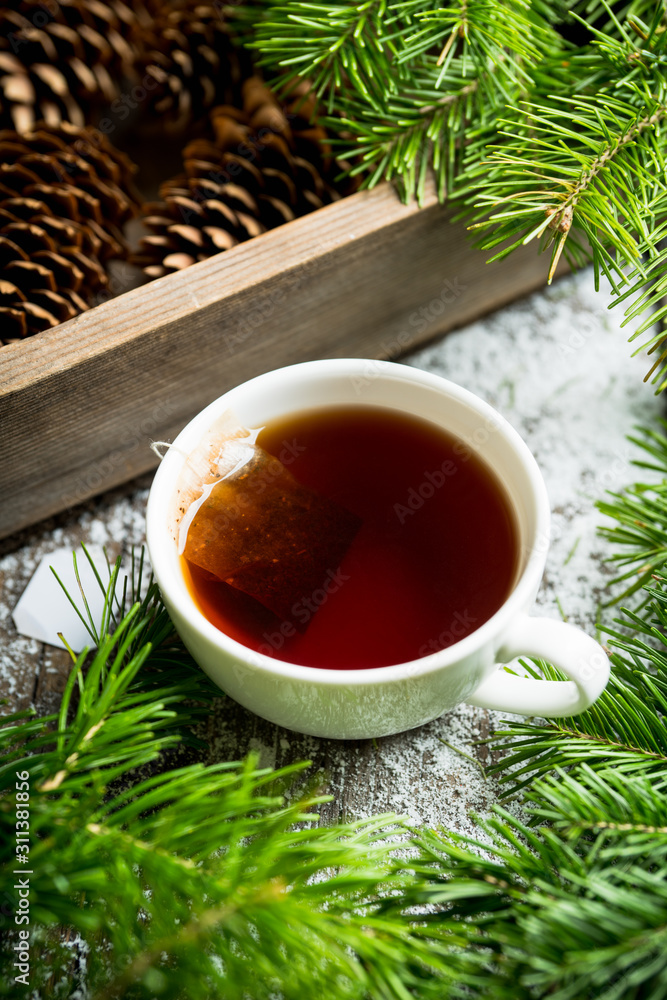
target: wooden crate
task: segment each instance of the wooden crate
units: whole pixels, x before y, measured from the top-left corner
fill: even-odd
[[[547,266],[531,246],[500,263],[486,265],[484,254],[472,248],[463,225],[450,223],[450,214],[429,190],[424,209],[402,204],[388,184],[369,192],[361,192],[189,268],[123,294],[50,331],[0,349],[0,426],[3,430],[0,469],[0,538],[153,468],[158,460],[148,446],[152,439],[171,439],[196,412],[230,387],[264,371],[290,363],[328,357],[392,358],[542,285]]]

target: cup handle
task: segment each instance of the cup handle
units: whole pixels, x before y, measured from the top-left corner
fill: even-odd
[[[606,686],[610,671],[609,659],[601,646],[578,627],[551,619],[532,617],[523,615],[511,626],[498,653],[499,668],[466,699],[469,705],[527,716],[555,717],[575,715],[583,711],[595,702]],[[538,657],[547,661],[564,673],[571,680],[558,682],[516,676],[501,669],[501,665],[518,656]]]

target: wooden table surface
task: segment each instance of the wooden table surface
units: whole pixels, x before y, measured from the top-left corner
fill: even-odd
[[[435,343],[404,361],[451,378],[485,398],[510,420],[527,441],[545,474],[554,516],[552,542],[544,582],[538,600],[540,614],[567,617],[591,632],[611,573],[603,558],[609,553],[595,532],[601,518],[592,505],[607,489],[618,489],[633,481],[633,449],[624,439],[635,423],[649,423],[659,412],[660,404],[641,381],[646,359],[631,359],[625,333],[619,329],[620,315],[606,313],[607,297],[593,292],[591,274],[583,272]],[[470,832],[475,829],[472,813],[485,814],[498,798],[498,783],[482,773],[489,760],[489,748],[478,744],[500,720],[494,713],[463,706],[418,730],[377,740],[342,742],[303,736],[275,727],[224,697],[205,727],[209,760],[236,760],[254,749],[265,764],[278,766],[307,758],[320,770],[334,799],[321,810],[322,822],[394,810],[431,825],[441,823]],[[81,541],[105,544],[113,558],[143,541],[145,503],[150,479],[148,475],[0,543],[0,693],[9,700],[6,710],[34,705],[39,714],[56,710],[71,661],[65,652],[16,634],[11,611],[42,557],[57,549],[77,547]]]

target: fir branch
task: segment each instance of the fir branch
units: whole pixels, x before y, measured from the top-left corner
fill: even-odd
[[[626,777],[650,778],[656,789],[667,789],[667,578],[658,577],[656,586],[649,589],[649,602],[640,615],[626,610],[616,622],[621,628],[606,627],[613,671],[608,686],[592,707],[574,718],[550,719],[543,722],[514,722],[491,738],[491,742],[499,743],[508,753],[488,770],[492,773],[504,772],[499,782],[510,785],[509,796],[532,786],[536,779],[553,771],[585,764],[590,768],[606,775],[611,770]],[[542,664],[542,673],[552,679],[563,679],[548,664]]]
[[[436,65],[440,70],[435,86],[440,87],[446,79],[449,68],[456,64],[462,77],[475,77],[487,73],[491,67],[496,67],[498,84],[508,97],[515,87],[533,83],[529,70],[553,45],[554,37],[546,22],[535,16],[526,0],[513,0],[500,4],[493,0],[463,0],[447,7],[424,10],[422,0],[404,0],[393,5],[393,9],[405,15],[407,26],[411,16],[416,24],[404,30],[402,46],[397,56],[399,64],[409,62],[439,49]]]
[[[546,723],[516,722],[495,733],[491,740],[507,751],[500,762],[487,768],[490,774],[503,772],[499,782],[510,785],[504,797],[510,797],[530,786],[538,776],[550,773],[555,768],[566,768],[585,763],[595,770],[605,771],[613,767],[619,774],[649,776],[660,787],[667,786],[667,722],[656,714],[654,705],[644,703],[641,697],[646,686],[642,681],[642,674],[637,675],[635,684],[625,683],[613,675],[607,688],[594,707],[574,719],[550,719]],[[611,661],[618,670],[626,665],[626,661],[615,655]]]
[[[629,441],[637,446],[647,456],[632,462],[636,467],[660,474],[661,481],[652,483],[642,482],[634,484],[621,494],[610,492],[611,500],[598,501],[596,506],[602,513],[617,522],[611,526],[602,526],[599,530],[600,535],[612,544],[614,550],[608,561],[624,571],[612,579],[612,585],[626,583],[625,589],[614,598],[615,602],[625,599],[650,583],[652,577],[667,561],[667,434],[667,421],[659,420],[660,431],[637,427],[638,436],[629,436]]]
[[[655,97],[638,89],[632,96],[643,99],[637,111],[620,98],[602,92],[591,97],[559,98],[553,106],[530,104],[516,110],[516,119],[500,121],[500,134],[508,141],[493,148],[488,162],[472,169],[475,174],[484,169],[491,171],[476,204],[483,214],[492,207],[491,215],[474,225],[493,229],[493,234],[481,244],[488,249],[510,240],[492,259],[502,259],[518,246],[545,237],[544,246],[552,246],[549,281],[553,276],[574,223],[585,236],[597,269],[606,274],[618,292],[625,281],[628,264],[642,272],[641,255],[644,249],[655,250],[649,220],[653,219],[658,189],[663,193],[664,151],[654,129],[667,115],[667,90]]]
[[[242,29],[247,32],[248,24],[252,24],[254,31],[251,36],[246,35],[249,46],[260,50],[259,64],[278,71],[277,85],[289,88],[296,75],[309,78],[318,97],[322,99],[329,111],[333,110],[337,90],[346,82],[373,108],[378,109],[384,105],[386,94],[397,92],[400,81],[406,77],[392,56],[396,50],[396,41],[405,25],[397,26],[396,19],[388,17],[386,0],[365,0],[359,3],[343,0],[313,3],[302,0],[271,0],[265,4],[244,8],[239,19]]]
[[[439,176],[440,198],[448,196],[466,141],[466,128],[480,132],[483,121],[492,122],[502,106],[524,94],[532,82],[532,71],[544,54],[553,50],[558,39],[540,5],[514,0],[509,4],[493,0],[465,0],[451,8],[426,10],[418,0],[407,0],[387,6],[378,0],[356,3],[346,0],[321,4],[277,0],[272,3],[243,7],[237,17],[249,45],[260,50],[260,64],[277,74],[276,86],[290,89],[297,74],[308,77],[330,116],[327,125],[342,136],[342,149],[353,158],[352,173],[365,173],[364,184],[371,187],[380,177],[397,180],[405,198],[420,195],[427,170],[433,166]],[[444,38],[450,38],[443,60],[438,57]],[[454,114],[442,112],[453,105],[458,106]]]
[[[600,997],[628,1000],[633,997],[657,1000],[663,996],[667,975],[667,872],[663,855],[635,856],[631,863],[618,864],[616,858],[602,857],[597,839],[581,832],[542,828],[536,831],[497,806],[494,819],[481,824],[487,840],[476,840],[455,834],[421,830],[417,838],[423,853],[413,868],[426,884],[420,897],[431,904],[431,912],[424,919],[428,926],[439,921],[460,922],[468,936],[468,952],[486,955],[486,980],[482,989],[471,988],[468,995],[483,998],[556,998],[560,1000],[589,1000]]]
[[[100,645],[90,664],[73,668],[80,701],[49,720],[56,732],[21,713],[0,734],[16,769],[38,767],[31,789],[33,919],[46,957],[57,952],[61,925],[77,928],[95,945],[88,951],[85,986],[97,1000],[126,996],[209,998],[300,998],[316,991],[326,998],[533,1000],[590,1000],[595,997],[662,1000],[667,979],[667,870],[664,863],[667,834],[666,751],[667,653],[640,638],[663,636],[667,618],[667,594],[661,582],[652,595],[658,628],[645,616],[631,620],[635,635],[617,634],[613,684],[600,703],[575,721],[551,720],[546,727],[525,725],[520,763],[546,775],[533,780],[526,801],[532,821],[524,824],[498,806],[478,841],[449,831],[414,830],[408,858],[395,817],[381,817],[329,828],[316,827],[311,809],[324,799],[316,789],[295,785],[289,802],[284,787],[299,781],[304,764],[270,773],[254,761],[188,766],[140,777],[135,766],[162,749],[159,734],[135,744],[135,719],[123,716],[123,699],[139,692],[153,652],[136,644],[146,617],[161,618],[159,596],[147,617],[136,604]],[[0,800],[1,854],[9,861],[12,815],[7,794]],[[171,691],[192,689],[189,665],[181,674],[175,660]],[[555,752],[541,762],[539,738],[552,726]],[[145,706],[144,722],[162,719],[159,695]],[[546,774],[560,758],[569,771]]]
[[[337,142],[341,157],[355,164],[350,168],[351,175],[362,175],[364,187],[371,188],[384,179],[395,183],[404,200],[415,197],[421,205],[427,177],[433,173],[439,198],[444,201],[454,189],[456,180],[471,133],[471,122],[475,123],[475,136],[490,138],[493,132],[499,100],[504,99],[497,92],[496,78],[500,64],[491,64],[487,71],[471,80],[461,75],[458,65],[447,70],[444,87],[437,85],[441,73],[432,61],[413,70],[413,80],[401,93],[389,97],[381,113],[369,112],[358,99],[348,98],[339,118],[325,118],[325,124],[334,131],[344,131],[345,138]]]
[[[575,99],[561,90],[541,91],[542,101],[531,100],[514,109],[513,116],[500,121],[499,141],[491,150],[491,155],[480,161],[477,150],[470,151],[467,179],[472,185],[484,177],[482,193],[467,196],[477,206],[476,226],[493,231],[480,244],[488,249],[504,244],[494,259],[505,256],[518,246],[540,239],[542,250],[552,248],[548,277],[551,281],[563,251],[573,266],[594,262],[596,286],[605,274],[619,303],[627,303],[624,325],[649,313],[629,339],[638,338],[667,313],[663,300],[667,286],[667,251],[662,247],[667,230],[667,190],[664,183],[665,159],[664,121],[667,114],[667,91],[662,67],[667,61],[667,39],[664,27],[664,5],[654,4],[645,23],[633,12],[625,22],[604,2],[612,28],[602,31],[589,25],[595,38],[587,50],[568,59],[574,71],[582,57],[592,76]],[[637,349],[661,352],[648,374],[660,391],[667,383],[667,354],[659,331]]]
[[[603,840],[598,838],[597,851],[601,860],[611,862],[620,858],[646,861],[661,860],[667,855],[667,795],[656,788],[648,778],[636,777],[629,781],[623,776],[611,770],[603,776],[585,764],[569,775],[559,770],[545,779],[535,781],[529,797],[533,816],[543,822],[547,822],[571,841],[585,834],[603,834]]]
[[[156,764],[202,713],[181,703],[209,690],[201,672],[175,658],[164,671],[164,652],[141,638],[164,630],[158,626],[166,613],[154,588],[148,597],[130,608],[107,636],[98,628],[99,646],[92,658],[82,654],[73,666],[59,714],[38,721],[21,712],[0,728],[2,795],[0,799],[0,856],[7,870],[15,856],[13,790],[17,773],[30,773],[30,881],[33,946],[57,952],[62,925],[96,938],[87,955],[86,989],[97,998],[129,996],[260,998],[277,995],[296,998],[316,992],[328,997],[405,1000],[414,989],[435,1000],[449,982],[466,982],[468,974],[439,940],[423,935],[414,916],[381,913],[382,898],[403,892],[414,877],[392,864],[396,817],[382,816],[329,829],[318,827],[313,809],[328,798],[299,781],[306,762],[276,771],[258,768],[255,757],[243,763],[197,764],[146,774],[146,764]],[[5,986],[11,990],[14,955],[10,937],[1,953]],[[109,622],[108,609],[122,607],[115,596],[118,573],[112,573],[103,618]]]
[[[630,595],[642,585],[646,600],[638,610],[624,610],[613,626],[605,627],[613,669],[607,689],[589,710],[571,719],[552,719],[543,723],[516,722],[494,736],[509,752],[491,771],[505,771],[500,780],[511,787],[510,795],[534,785],[535,780],[555,770],[584,765],[596,772],[650,780],[658,791],[667,787],[667,576],[663,575],[667,559],[667,422],[660,420],[660,431],[639,428],[639,436],[629,437],[643,455],[632,463],[637,467],[659,473],[663,478],[655,484],[638,483],[621,494],[612,494],[613,502],[598,501],[597,508],[618,522],[599,531],[616,547],[610,560],[625,569],[613,582],[633,581],[616,600]],[[557,671],[542,663],[544,675],[557,678]]]
[[[389,105],[390,120],[384,115],[371,118],[368,114],[359,118],[350,110],[351,117],[343,119],[347,134],[354,138],[354,147],[348,141],[341,144],[343,157],[353,156],[357,162],[351,171],[352,175],[365,174],[365,186],[371,188],[384,179],[394,181],[405,201],[414,195],[421,205],[424,197],[426,181],[432,172],[435,177],[437,191],[443,201],[453,186],[465,127],[480,100],[478,80],[442,98],[436,93],[429,94],[435,102],[416,109],[410,108],[411,96],[397,97]],[[443,133],[449,135],[450,145],[444,150],[439,143]]]
[[[494,260],[532,241],[551,254],[547,278],[551,280],[563,255],[573,268],[592,262],[597,286],[604,276],[626,311],[624,323],[639,323],[631,338],[643,337],[657,320],[667,317],[667,187],[665,183],[665,144],[667,40],[664,3],[651,0],[612,5],[606,0],[553,5],[539,0],[462,0],[439,9],[426,6],[419,0],[308,3],[303,0],[270,0],[234,8],[234,19],[279,87],[291,88],[297,75],[309,76],[328,113],[327,127],[339,137],[345,171],[360,176],[365,187],[386,179],[394,182],[404,198],[423,200],[428,171],[434,170],[439,199],[456,198]],[[662,331],[652,331],[639,349],[657,353],[648,377],[659,391],[667,386],[667,347]],[[578,47],[569,40],[574,23],[584,43]]]

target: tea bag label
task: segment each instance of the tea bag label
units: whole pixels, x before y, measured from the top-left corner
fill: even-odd
[[[76,578],[71,549],[59,549],[43,557],[12,613],[13,620],[19,633],[59,648],[66,648],[57,633],[62,633],[71,649],[76,653],[93,644],[91,637],[52,571],[53,568],[69,593],[75,596],[80,594],[79,583]],[[104,603],[104,596],[88,559],[79,557],[77,561],[79,576],[94,622],[100,622]],[[93,560],[101,578],[106,581],[109,577],[108,564],[103,550],[97,546],[88,546],[87,551]],[[124,583],[120,579],[120,593]]]

